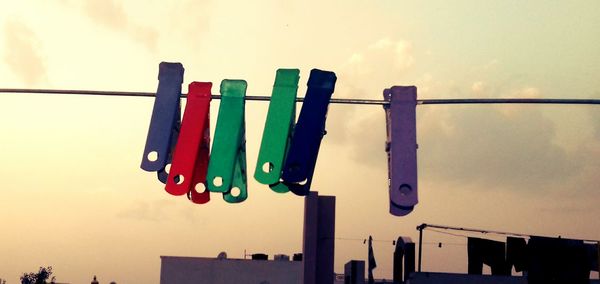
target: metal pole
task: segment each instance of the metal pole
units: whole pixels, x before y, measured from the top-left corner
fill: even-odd
[[[417,227],[417,228],[419,231],[419,243],[418,262],[418,272],[421,272],[422,270],[422,256],[423,238],[423,229],[428,225],[424,223]]]
[[[515,98],[500,98],[498,99],[440,99],[418,100],[417,103],[420,104],[600,104],[600,99],[537,99]]]
[[[600,99],[532,99],[510,98],[502,99],[429,99],[417,100],[417,104],[421,105],[430,104],[587,104],[600,105]],[[136,92],[114,91],[78,90],[42,89],[22,89],[0,88],[0,93],[18,93],[41,94],[57,94],[80,95],[107,96],[151,97],[155,96],[155,92]],[[346,99],[332,98],[329,103],[338,104],[351,104],[374,105],[388,105],[389,101],[384,100],[362,99]],[[269,101],[271,96],[246,96],[245,100],[265,101]],[[220,99],[221,95],[212,95],[212,99]],[[295,101],[302,102],[305,98],[299,97]],[[187,94],[182,94],[182,97],[186,98]]]
[[[0,93],[17,93],[40,94],[55,94],[78,95],[103,96],[117,96],[140,97],[154,97],[156,93],[150,92],[138,92],[116,91],[107,91],[85,90],[71,90],[49,89],[16,89],[0,88]],[[355,104],[378,105],[389,104],[389,102],[382,100],[360,99],[337,99],[335,98],[330,100],[331,103],[344,104]],[[246,96],[245,99],[251,101],[270,101],[271,97],[269,96]],[[211,99],[221,99],[221,95],[211,95]],[[305,98],[299,97],[295,99],[298,102],[303,102]],[[182,98],[186,98],[188,94],[182,94]]]

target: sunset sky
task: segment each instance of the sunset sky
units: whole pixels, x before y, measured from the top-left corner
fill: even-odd
[[[463,98],[575,98],[600,99],[600,1],[396,1],[238,1],[0,0],[0,88],[82,89],[155,92],[159,62],[181,62],[185,68],[183,91],[191,81],[212,81],[215,95],[222,79],[246,79],[249,95],[270,95],[277,67],[301,69],[299,96],[304,96],[308,75],[312,67],[336,72],[338,78],[334,98],[381,99],[383,89],[395,85],[416,85],[420,99]],[[184,197],[169,196],[153,174],[139,169],[153,104],[153,98],[95,97],[61,95],[0,94],[0,277],[16,284],[20,274],[51,265],[59,282],[88,283],[96,274],[102,283],[159,283],[160,255],[216,257],[223,250],[232,258],[242,258],[244,253],[293,254],[302,250],[303,199],[290,193],[278,194],[249,178],[249,199],[241,204],[227,204],[215,193],[207,205],[194,205]],[[367,259],[367,248],[361,240],[372,234],[377,261],[376,278],[392,278],[392,239],[406,235],[417,241],[416,225],[427,223],[586,239],[600,239],[600,106],[544,105],[426,105],[417,107],[419,203],[411,215],[396,218],[388,213],[387,171],[384,112],[381,106],[331,105],[312,189],[337,198],[335,271],[341,272],[348,259]],[[426,231],[423,270],[466,272],[466,239]],[[246,105],[246,129],[249,172],[253,174],[268,103],[248,101]],[[213,132],[219,100],[211,103]],[[451,244],[437,248],[437,241]]]

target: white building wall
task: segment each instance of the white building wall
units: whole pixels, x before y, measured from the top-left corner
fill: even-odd
[[[233,283],[248,284],[301,284],[302,268],[302,261],[296,261],[249,260],[243,259],[222,259],[195,257],[183,257],[161,256],[161,274],[160,284],[229,284]]]

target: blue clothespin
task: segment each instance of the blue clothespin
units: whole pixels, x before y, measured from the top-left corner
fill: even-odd
[[[175,63],[161,62],[159,65],[159,74],[158,78],[159,82],[154,104],[142,161],[141,168],[147,171],[157,171],[159,180],[166,182],[167,178],[165,168],[169,161],[176,140],[178,127],[180,120],[180,99],[183,80],[184,69],[181,63]]]
[[[283,170],[282,179],[284,183],[293,192],[298,195],[304,196],[309,193],[321,141],[326,132],[325,129],[325,123],[329,103],[334,90],[337,77],[334,72],[312,69],[307,84],[308,87],[300,113],[299,118],[295,127],[290,146]]]
[[[171,140],[169,148],[169,152],[165,166],[157,172],[157,176],[158,180],[162,182],[163,184],[167,184],[169,173],[166,168],[166,167],[172,163],[174,152],[178,139],[180,131],[181,125],[181,107],[180,100],[178,100],[177,105],[176,120],[171,132]]]

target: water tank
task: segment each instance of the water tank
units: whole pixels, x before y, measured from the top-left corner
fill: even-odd
[[[259,253],[255,253],[257,254],[252,254],[252,260],[268,260],[268,256],[267,254]]]
[[[274,260],[277,261],[288,261],[290,260],[290,256],[285,254],[275,254],[274,256]]]

